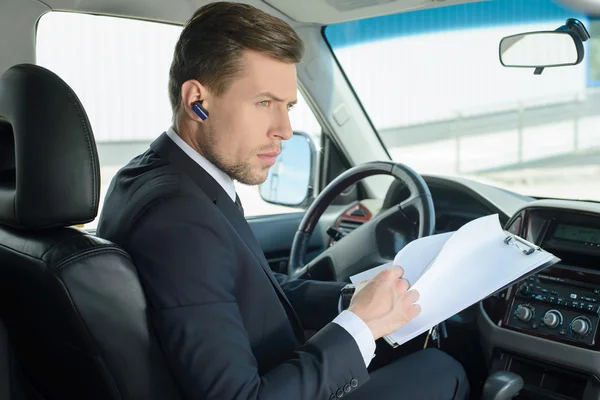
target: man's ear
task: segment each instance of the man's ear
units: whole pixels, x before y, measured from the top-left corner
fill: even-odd
[[[188,80],[182,84],[181,95],[182,102],[180,107],[187,117],[200,122],[206,120],[209,114],[207,107],[208,102],[208,91],[201,83],[196,80]]]

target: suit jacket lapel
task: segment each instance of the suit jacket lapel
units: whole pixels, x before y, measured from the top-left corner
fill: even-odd
[[[262,250],[255,236],[247,222],[236,205],[218,183],[200,166],[193,160],[170,139],[164,132],[160,137],[153,142],[150,147],[159,155],[163,158],[179,166],[211,199],[222,212],[251,251],[271,282],[288,312],[289,315],[296,327],[302,334],[299,338],[303,340],[303,329],[297,316],[287,297],[276,280],[270,268]]]

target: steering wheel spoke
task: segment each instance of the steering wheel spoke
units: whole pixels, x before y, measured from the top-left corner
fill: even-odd
[[[411,195],[409,198],[400,203],[400,207],[404,212],[408,216],[409,216],[415,213],[420,215],[423,211],[423,200],[420,195]]]
[[[426,206],[430,201],[432,204],[431,194],[416,194],[414,195],[411,193],[410,197],[402,202],[401,202],[400,206],[407,218],[415,223],[419,225],[419,230],[418,237],[427,236],[426,232],[430,232],[429,234],[433,233],[433,229],[435,218],[431,219],[429,213],[426,212]]]

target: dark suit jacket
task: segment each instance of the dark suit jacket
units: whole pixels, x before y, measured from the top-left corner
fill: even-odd
[[[239,209],[218,183],[163,133],[148,150],[121,169],[111,183],[100,218],[97,234],[122,246],[132,257],[149,301],[149,314],[160,343],[185,397],[191,399],[327,399],[345,388],[353,391],[368,380],[368,374],[358,347],[352,336],[337,324],[328,323],[337,314],[337,302],[342,284],[306,281],[286,281],[285,276],[273,274],[255,237]],[[306,342],[303,329],[323,327],[318,333]]]

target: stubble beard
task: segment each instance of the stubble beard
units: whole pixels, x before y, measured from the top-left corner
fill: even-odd
[[[203,151],[203,156],[219,169],[225,173],[232,179],[246,185],[257,185],[263,183],[267,177],[267,173],[263,174],[253,174],[252,167],[249,160],[236,164],[228,161],[217,152],[216,138],[214,130],[210,126],[207,132],[198,139],[200,143],[200,147]],[[263,170],[268,171],[268,167]]]

